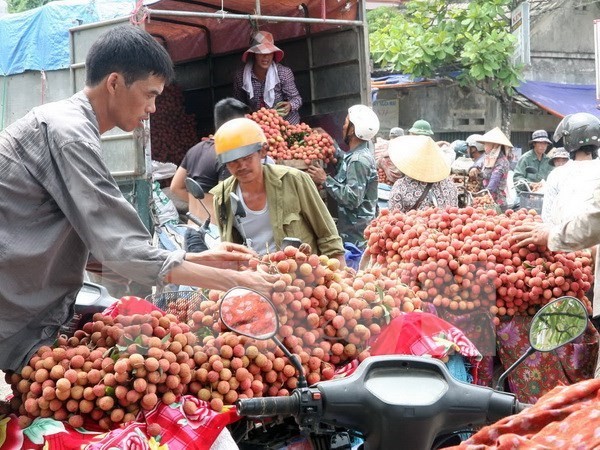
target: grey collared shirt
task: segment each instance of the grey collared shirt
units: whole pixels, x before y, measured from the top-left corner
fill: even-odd
[[[0,133],[0,369],[19,370],[38,346],[53,342],[60,327],[70,319],[76,295],[82,284],[85,265],[90,253],[105,266],[125,277],[144,284],[155,285],[169,269],[182,261],[183,252],[172,253],[152,247],[150,243],[151,237],[132,206],[124,198],[102,159],[99,128],[93,109],[85,94],[81,92],[68,99],[38,107]]]

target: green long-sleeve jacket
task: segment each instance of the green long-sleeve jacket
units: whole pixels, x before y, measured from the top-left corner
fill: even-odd
[[[272,164],[263,165],[263,173],[267,195],[267,200],[275,244],[280,248],[285,237],[299,238],[302,242],[310,244],[314,252],[332,257],[344,254],[343,244],[333,219],[320,196],[312,179],[305,173],[299,170],[285,166]],[[214,208],[218,218],[218,223],[222,241],[242,243],[241,237],[234,227],[234,217],[231,211],[230,195],[237,187],[237,180],[232,176],[220,183],[210,191],[214,196]]]
[[[554,168],[550,163],[550,160],[546,154],[542,155],[542,159],[538,160],[537,156],[534,150],[530,150],[522,155],[517,164],[514,172],[513,181],[516,182],[521,179],[524,179],[530,183],[537,183],[542,180],[546,180],[549,174]],[[534,171],[529,170],[532,173],[527,173],[527,167],[533,169]]]
[[[368,142],[364,142],[350,152],[344,154],[335,177],[328,176],[324,184],[327,194],[337,203],[338,230],[344,242],[350,242],[361,248],[365,247],[364,231],[377,214],[378,180],[374,156],[368,146]]]

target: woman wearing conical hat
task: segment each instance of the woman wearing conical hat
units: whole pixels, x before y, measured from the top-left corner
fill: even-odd
[[[507,181],[510,164],[508,157],[509,153],[513,146],[511,142],[500,129],[497,127],[486,133],[477,140],[484,144],[484,156],[479,158],[469,172],[469,176],[473,178],[479,176],[482,178],[482,182],[483,188],[489,191],[496,204],[502,208],[506,207],[507,187]]]
[[[390,194],[389,209],[394,211],[407,212],[411,210],[422,210],[431,207],[437,207],[444,208],[452,206],[458,206],[458,190],[450,178],[450,166],[439,146],[429,136],[421,135],[410,135],[395,138],[389,141],[389,157],[400,173],[400,177],[395,181]]]

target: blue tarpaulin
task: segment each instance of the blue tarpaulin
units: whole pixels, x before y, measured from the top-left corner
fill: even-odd
[[[421,77],[416,78],[411,75],[396,73],[398,74],[393,74],[377,77],[373,77],[372,80],[376,82],[384,82],[387,84],[395,84],[412,83],[424,81],[425,79]]]
[[[70,63],[70,56],[69,29],[77,25],[97,22],[118,17],[128,16],[135,6],[135,2],[131,0],[90,1],[86,0],[62,0],[49,3],[39,8],[16,14],[10,14],[0,17],[0,75],[9,75],[22,73],[28,70],[54,70],[68,68]]]
[[[558,117],[563,117],[566,115],[579,112],[587,112],[600,117],[600,111],[597,107],[598,103],[596,100],[596,89],[595,85],[585,85],[565,84],[535,81],[526,81],[516,88],[517,91],[542,109]]]

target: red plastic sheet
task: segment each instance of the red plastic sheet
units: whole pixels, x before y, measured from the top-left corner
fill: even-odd
[[[231,53],[247,49],[254,31],[254,26],[273,34],[277,42],[302,36],[308,33],[315,33],[336,27],[328,24],[307,24],[288,22],[264,22],[252,23],[248,20],[188,17],[165,17],[155,12],[160,10],[202,12],[214,13],[220,11],[221,7],[230,14],[256,14],[256,2],[244,0],[205,1],[201,3],[185,2],[173,0],[162,0],[148,5],[149,19],[144,28],[165,44],[172,58],[176,63],[205,57],[210,54]],[[322,18],[322,0],[312,0],[301,2],[286,0],[260,0],[260,14],[267,16]],[[324,0],[326,19],[357,20],[358,14],[357,2],[349,2],[334,0]],[[305,10],[301,4],[307,5]]]

